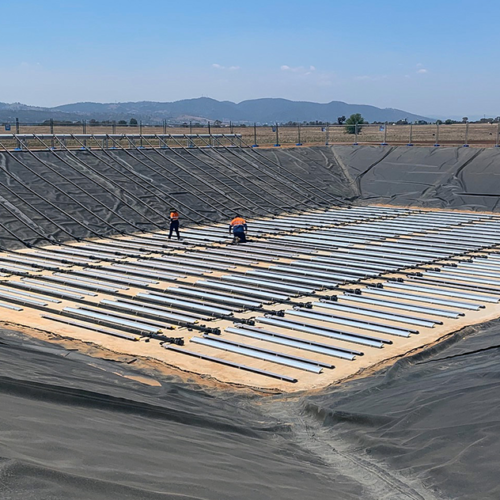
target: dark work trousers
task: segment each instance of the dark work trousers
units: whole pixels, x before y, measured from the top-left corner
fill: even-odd
[[[175,230],[177,237],[178,240],[180,240],[179,227],[179,221],[177,220],[175,220],[170,222],[169,234],[168,238],[171,239],[174,230]]]
[[[241,232],[234,232],[233,234],[234,238],[239,238],[240,242],[241,243],[245,243],[247,242],[246,237],[244,232],[243,231]]]

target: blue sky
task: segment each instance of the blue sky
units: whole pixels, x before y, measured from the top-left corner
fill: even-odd
[[[0,102],[20,102],[34,105],[51,106],[80,101],[113,102],[152,100],[167,101],[204,96],[237,102],[260,97],[274,97],[321,102],[336,100],[397,108],[428,116],[500,116],[500,65],[498,61],[498,29],[500,2],[491,0],[476,2],[457,0],[386,0],[372,1],[350,0],[268,1],[254,0],[246,2],[213,1],[126,0],[44,1],[0,0],[3,49],[0,61]]]

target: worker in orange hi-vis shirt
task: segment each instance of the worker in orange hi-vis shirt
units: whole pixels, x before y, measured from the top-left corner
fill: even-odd
[[[179,214],[176,210],[172,208],[170,212],[170,223],[169,234],[168,238],[171,239],[173,231],[175,230],[177,237],[178,240],[180,240],[179,227]]]
[[[247,231],[247,227],[246,220],[237,214],[236,216],[231,222],[229,226],[229,234],[233,234],[234,238],[233,239],[233,243],[236,243],[238,238],[240,243],[247,243],[246,235]]]

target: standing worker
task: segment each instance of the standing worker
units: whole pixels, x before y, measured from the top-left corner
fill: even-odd
[[[175,230],[177,237],[178,240],[180,240],[179,227],[179,214],[173,207],[170,212],[170,223],[169,234],[168,239],[171,239],[173,231]]]
[[[233,243],[236,243],[238,238],[240,243],[247,243],[246,235],[247,231],[247,227],[246,220],[238,215],[231,221],[229,227],[229,234],[233,234],[234,238],[233,239]]]

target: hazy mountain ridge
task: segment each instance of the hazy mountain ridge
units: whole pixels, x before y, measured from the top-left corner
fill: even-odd
[[[423,120],[431,121],[428,117],[417,115],[401,110],[389,108],[384,109],[362,104],[350,104],[339,101],[334,101],[325,104],[303,101],[294,101],[278,98],[268,98],[249,100],[236,103],[203,97],[170,102],[154,102],[150,101],[115,103],[80,102],[47,108],[26,105],[19,103],[0,103],[0,121],[12,121],[17,117],[23,122],[31,121],[35,122],[50,119],[75,121],[95,119],[99,121],[108,120],[128,120],[132,118],[152,123],[166,121],[172,123],[184,122],[192,117],[196,120],[250,123],[275,123],[312,121],[335,122],[338,116],[349,116],[354,113],[360,113],[367,121],[395,121],[406,118],[408,121]]]

